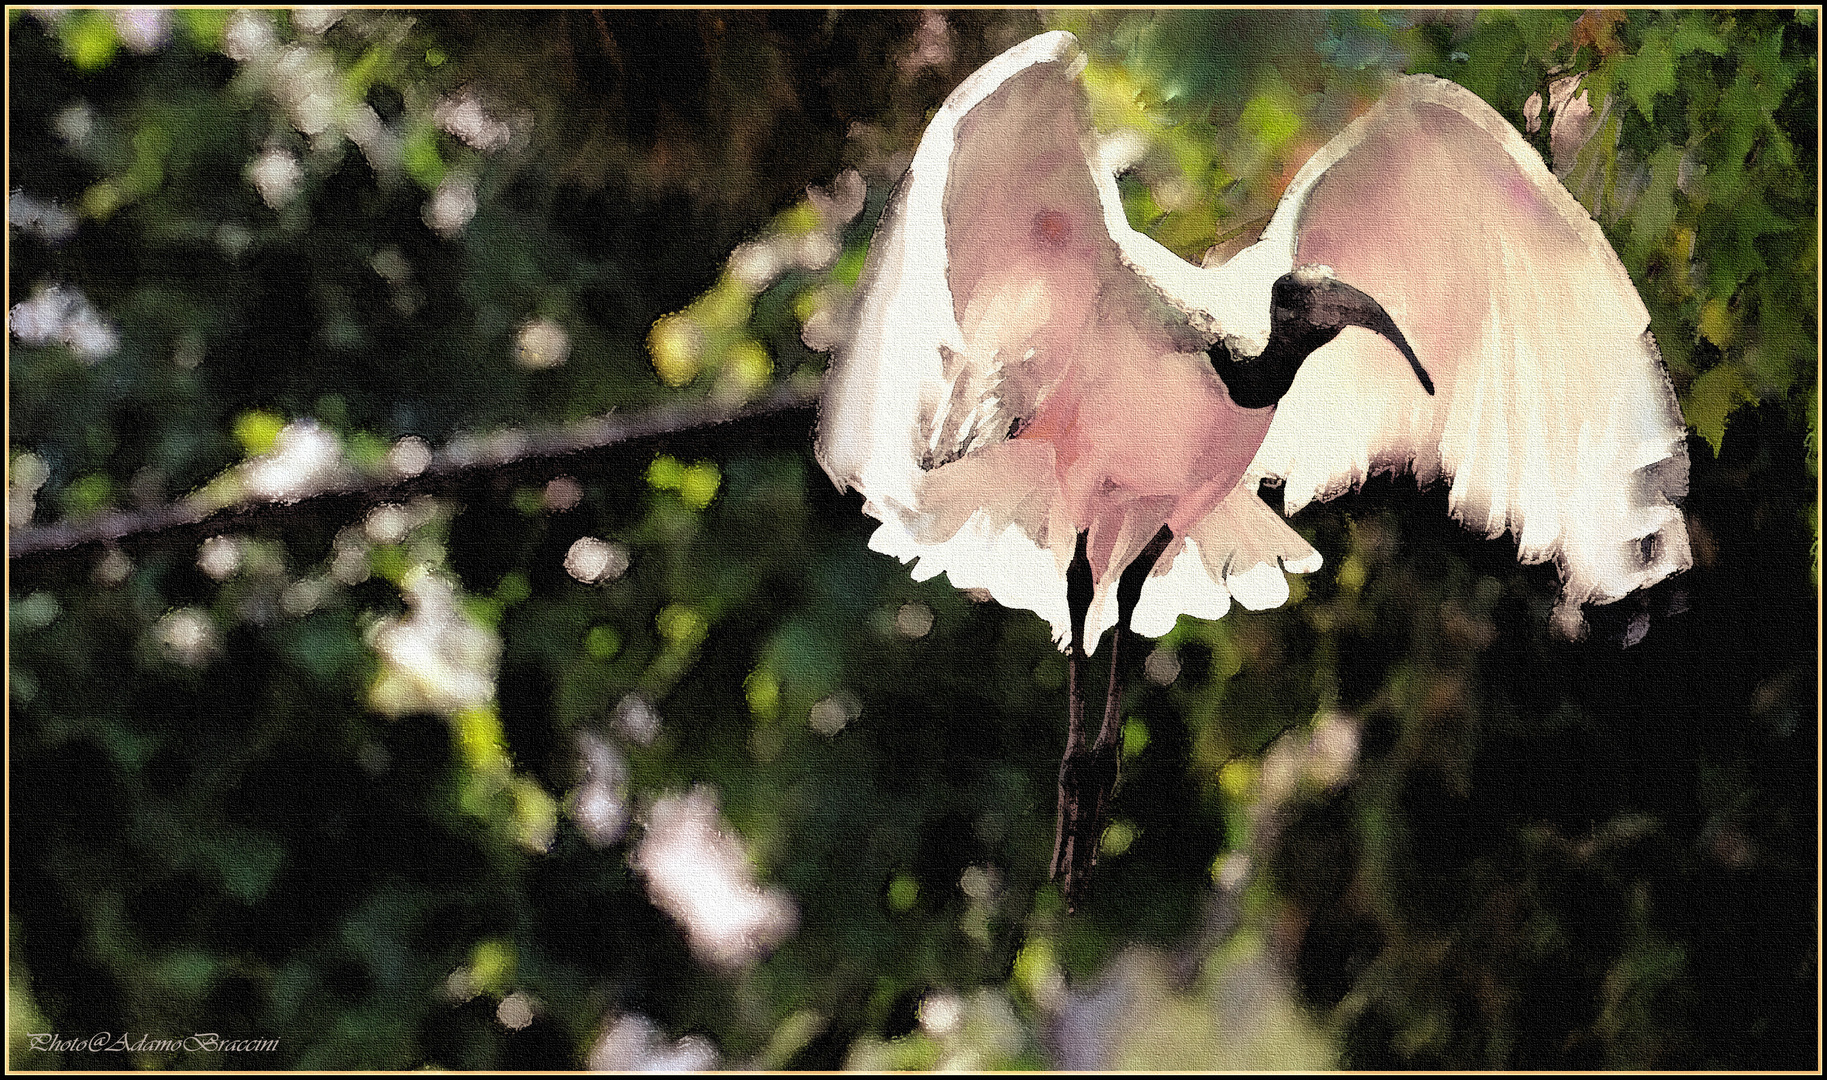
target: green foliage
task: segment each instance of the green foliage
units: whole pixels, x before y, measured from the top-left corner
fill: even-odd
[[[1129,656],[1121,786],[1090,897],[1073,915],[1048,881],[1066,666],[1044,627],[869,551],[869,523],[811,461],[806,412],[650,440],[553,477],[512,475],[343,517],[325,512],[12,566],[9,1065],[90,1069],[94,1054],[32,1049],[31,1032],[221,1032],[278,1049],[128,1054],[136,1068],[549,1069],[679,1062],[763,1068],[1037,1068],[1069,1063],[1066,1030],[1128,1068],[1784,1068],[1812,1060],[1818,435],[1815,31],[1811,11],[1069,12],[1049,16],[1085,41],[1095,121],[1144,140],[1121,190],[1131,221],[1192,260],[1254,239],[1299,165],[1403,70],[1461,81],[1523,128],[1526,102],[1576,75],[1594,112],[1584,141],[1555,140],[1551,106],[1530,138],[1604,227],[1641,291],[1695,438],[1688,513],[1697,567],[1656,595],[1595,613],[1592,641],[1551,637],[1555,574],[1452,525],[1443,493],[1387,481],[1294,519],[1328,561],[1278,609],[1181,624]],[[1043,26],[1026,12],[348,12],[296,12],[11,12],[10,520],[41,524],[336,472],[375,478],[509,452],[523,430],[700,399],[734,405],[817,380],[896,174],[942,96],[980,63]],[[773,912],[721,947],[656,887],[670,834],[730,876],[729,911]],[[58,314],[60,332],[27,340],[22,305]]]

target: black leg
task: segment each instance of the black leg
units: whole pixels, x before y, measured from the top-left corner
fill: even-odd
[[[1068,732],[1059,775],[1058,808],[1056,820],[1056,839],[1050,873],[1054,879],[1061,876],[1073,862],[1073,840],[1076,830],[1072,827],[1079,815],[1079,784],[1077,776],[1085,753],[1086,654],[1084,647],[1084,624],[1094,593],[1094,580],[1086,552],[1087,534],[1082,532],[1077,537],[1075,553],[1067,569],[1067,599],[1071,624],[1068,657]]]
[[[1164,525],[1126,569],[1118,582],[1118,622],[1111,649],[1111,668],[1104,716],[1096,742],[1086,749],[1083,732],[1083,678],[1082,623],[1090,601],[1090,566],[1084,555],[1085,536],[1080,535],[1078,551],[1068,571],[1068,601],[1074,620],[1071,666],[1068,744],[1060,775],[1060,807],[1052,872],[1055,878],[1064,875],[1063,887],[1070,911],[1081,897],[1091,871],[1117,779],[1119,757],[1117,739],[1120,728],[1121,684],[1118,665],[1119,653],[1143,584],[1173,536]],[[1082,562],[1083,606],[1074,606],[1074,571]]]
[[[1142,588],[1162,553],[1173,538],[1171,530],[1164,524],[1122,573],[1118,585],[1118,620],[1112,645],[1110,675],[1105,713],[1097,742],[1098,746],[1113,743],[1120,728],[1121,682],[1118,674],[1117,659]]]

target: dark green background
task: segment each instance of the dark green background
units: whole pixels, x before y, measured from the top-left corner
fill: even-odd
[[[1693,571],[1594,616],[1584,642],[1553,637],[1554,574],[1453,525],[1442,492],[1391,479],[1293,519],[1327,559],[1285,608],[1178,627],[1173,684],[1134,679],[1119,818],[1133,843],[1101,861],[1088,901],[1070,917],[1047,881],[1065,666],[1038,618],[973,600],[865,548],[871,524],[813,465],[806,409],[573,462],[582,502],[549,512],[525,477],[470,483],[406,543],[374,547],[374,575],[300,618],[272,611],[286,584],[325,573],[345,518],[297,513],[253,528],[267,561],[219,584],[197,568],[195,538],[134,543],[124,580],[97,584],[98,551],[11,563],[9,1062],[15,1067],[577,1068],[611,1014],[642,1013],[670,1039],[705,1035],[728,1065],[1042,1066],[1061,1060],[1050,978],[1082,991],[1124,964],[1191,956],[1204,974],[1149,1004],[1161,1032],[1107,1040],[1105,1064],[1399,1068],[1807,1068],[1817,1051],[1817,29],[1812,12],[1067,13],[1090,53],[1100,121],[1143,125],[1152,150],[1123,186],[1132,218],[1189,258],[1265,216],[1285,178],[1392,72],[1430,72],[1464,83],[1520,126],[1527,97],[1576,72],[1607,119],[1569,176],[1637,281],[1691,425]],[[405,140],[400,162],[378,168],[344,138],[310,141],[222,49],[228,12],[178,13],[158,49],[135,52],[106,13],[9,14],[9,187],[78,216],[67,240],[10,228],[9,306],[51,283],[78,288],[120,335],[106,358],[10,340],[9,463],[28,451],[46,466],[37,525],[183,495],[269,445],[280,424],[313,416],[361,463],[401,436],[451,437],[768,388],[727,375],[759,342],[778,384],[823,370],[798,325],[820,303],[841,308],[893,175],[943,94],[985,59],[1046,26],[1026,12],[813,12],[353,12],[316,37],[269,13],[278,43],[321,51],[345,110],[364,104]],[[636,808],[709,784],[764,883],[791,894],[799,925],[770,955],[733,974],[699,963],[617,846],[593,848],[561,806],[582,775],[574,740],[586,729],[620,747]],[[502,642],[493,712],[387,717],[369,705],[380,663],[364,632],[404,609],[399,583],[415,559],[448,568],[468,616]],[[1249,845],[1265,747],[1337,712],[1362,732],[1352,781],[1294,788],[1235,937],[1201,936],[1217,858]],[[834,268],[791,271],[755,298],[718,282],[736,243],[805,229],[805,188],[859,168],[870,194]],[[25,1049],[30,1031],[279,1038],[277,1054],[59,1055]],[[471,149],[431,120],[436,100],[465,86],[526,134],[502,151]],[[654,320],[682,310],[706,341],[695,381],[663,384],[647,349]],[[194,666],[157,647],[158,620],[180,606],[211,613],[221,648]],[[582,535],[626,544],[633,566],[613,586],[580,585],[560,565]],[[479,209],[459,236],[439,237],[420,211],[450,175],[474,176]],[[514,334],[535,315],[567,328],[571,358],[549,371],[514,364]],[[299,155],[299,194],[275,212],[245,177],[268,147]],[[640,689],[664,720],[651,746],[615,734],[615,704]],[[1300,1006],[1243,1031],[1223,996],[1240,985]],[[861,712],[836,736],[807,726],[812,704],[843,691]],[[918,1003],[947,992],[968,1003],[958,1032],[919,1027]],[[540,1004],[523,1031],[497,1022],[498,999],[519,990]],[[409,266],[416,307],[373,269],[387,247]],[[983,903],[959,887],[967,867],[993,867],[1002,887]],[[560,807],[549,851],[519,842],[545,805]],[[931,632],[911,639],[893,626],[905,603],[930,610]],[[459,965],[490,975],[466,1003],[444,993]],[[77,146],[53,122],[81,100],[93,123]]]

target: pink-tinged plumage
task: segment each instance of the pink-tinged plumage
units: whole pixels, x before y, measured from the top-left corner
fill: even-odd
[[[1049,619],[1062,646],[1070,634],[1065,575],[1081,532],[1096,589],[1084,627],[1089,650],[1116,620],[1115,581],[1164,523],[1173,537],[1142,590],[1133,628],[1159,636],[1182,614],[1218,618],[1234,598],[1250,607],[1275,606],[1288,596],[1283,573],[1316,570],[1320,556],[1255,495],[1264,477],[1285,482],[1287,512],[1346,490],[1378,470],[1413,470],[1423,482],[1449,477],[1453,515],[1483,535],[1515,534],[1524,561],[1555,560],[1563,574],[1562,628],[1578,630],[1580,603],[1611,601],[1689,565],[1685,526],[1672,501],[1685,491],[1684,429],[1633,286],[1596,226],[1509,124],[1467,90],[1423,76],[1397,80],[1380,103],[1319,151],[1291,184],[1263,239],[1216,268],[1194,267],[1128,226],[1076,77],[1084,61],[1072,36],[1054,32],[1018,45],[964,82],[937,113],[883,219],[863,279],[853,333],[828,374],[817,453],[835,482],[862,491],[867,512],[883,521],[870,546],[914,563],[918,580],[938,574]],[[1310,356],[1277,408],[1236,406],[1205,352],[1217,340],[1247,359],[1270,338],[1269,286],[1298,266],[1321,264],[1382,303],[1437,384],[1430,397],[1388,340],[1352,326]]]

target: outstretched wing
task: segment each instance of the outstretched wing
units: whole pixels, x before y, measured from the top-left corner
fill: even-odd
[[[868,512],[883,521],[870,546],[911,562],[918,580],[944,571],[959,588],[982,588],[1006,605],[1033,610],[1049,620],[1059,641],[1068,635],[1065,573],[1091,497],[1061,480],[1076,467],[1055,454],[1150,456],[1150,446],[1212,424],[1173,422],[1197,395],[1175,393],[1175,386],[1217,386],[1203,351],[1209,340],[1126,263],[1111,235],[1096,142],[1077,75],[1085,62],[1072,36],[1053,32],[1016,46],[967,79],[935,114],[883,218],[861,281],[853,329],[826,378],[816,453],[835,483],[862,491]],[[1221,615],[1234,595],[1256,607],[1286,597],[1278,563],[1315,564],[1312,548],[1257,501],[1224,499],[1253,452],[1260,430],[1238,444],[1226,487],[1201,504],[1239,527],[1194,529],[1145,588],[1136,626],[1162,634],[1180,612]],[[1165,480],[1156,482],[1160,506],[1141,501],[1132,515],[1099,511],[1091,547],[1098,592],[1086,622],[1090,644],[1115,621],[1114,582],[1119,572],[1166,519],[1175,498]],[[1101,442],[1087,434],[1099,392],[1150,421]],[[1059,415],[1070,416],[1071,437],[1093,445],[1062,451],[1044,434]],[[1144,475],[1155,460],[1132,463]]]
[[[1323,264],[1382,302],[1432,375],[1439,393],[1426,396],[1389,343],[1353,328],[1309,358],[1283,400],[1249,475],[1283,479],[1287,513],[1360,484],[1373,471],[1412,470],[1422,482],[1448,477],[1454,518],[1488,536],[1514,533],[1522,562],[1555,561],[1563,574],[1561,626],[1577,633],[1580,603],[1614,601],[1692,564],[1684,521],[1673,501],[1687,493],[1686,431],[1638,294],[1598,227],[1513,127],[1474,94],[1456,85],[1423,75],[1398,81],[1383,99],[1311,160],[1291,185],[1258,248],[1287,252],[1292,265]]]

